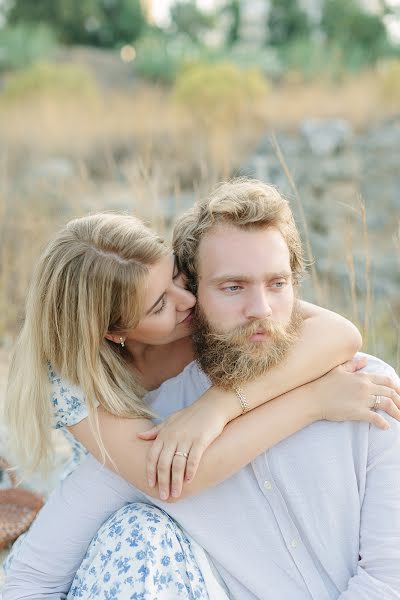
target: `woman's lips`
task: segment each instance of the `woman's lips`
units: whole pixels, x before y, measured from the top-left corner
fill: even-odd
[[[185,324],[190,323],[193,317],[193,311],[188,312],[190,313],[178,324]]]

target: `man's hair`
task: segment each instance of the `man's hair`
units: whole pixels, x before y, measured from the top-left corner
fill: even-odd
[[[198,248],[202,239],[216,225],[231,225],[245,229],[257,229],[273,227],[279,230],[286,242],[290,253],[290,262],[294,283],[298,283],[304,268],[304,260],[301,239],[288,203],[274,186],[266,184],[254,179],[238,178],[227,182],[220,183],[206,198],[196,202],[194,206],[180,217],[175,224],[173,235],[173,246],[180,269],[187,275],[190,289],[197,291]]]

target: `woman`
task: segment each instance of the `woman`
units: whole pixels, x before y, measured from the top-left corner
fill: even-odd
[[[190,313],[195,301],[193,296],[181,286],[171,253],[157,236],[132,217],[104,214],[76,220],[67,225],[50,245],[39,262],[29,295],[25,325],[18,342],[11,370],[6,410],[10,431],[22,465],[32,469],[49,462],[51,452],[49,435],[52,418],[57,426],[66,429],[91,452],[149,496],[155,496],[155,476],[147,480],[146,459],[150,442],[131,435],[146,431],[152,414],[143,399],[144,391],[153,389],[182,370],[193,358],[190,337]],[[310,383],[308,393],[293,389],[317,378],[352,356],[358,348],[359,336],[352,325],[340,317],[303,303],[303,329],[295,348],[296,362],[289,355],[286,363],[243,389],[252,409],[277,396],[288,393],[271,406],[269,425],[262,431],[269,447],[318,418],[369,420],[384,428],[385,423],[381,416],[370,411],[372,395],[391,396],[387,381],[376,376],[362,377],[368,383],[360,390],[358,374],[349,376],[341,371],[326,376],[326,403],[318,407],[321,389]],[[224,442],[222,431],[227,423],[242,413],[236,393],[212,388],[192,406],[177,413],[161,432],[170,456],[171,448],[166,441],[170,431],[175,450],[180,446],[175,433],[184,429],[192,460],[186,477],[193,478],[203,452],[217,437],[216,448]],[[261,451],[258,443],[253,445],[249,415],[235,421],[236,432],[246,440],[246,453],[235,457],[235,448],[230,448],[232,459],[227,472],[215,453],[201,461],[196,478],[184,494],[195,493],[231,475]],[[157,472],[161,498],[168,499],[170,492],[171,461],[165,461],[161,451]],[[172,458],[172,496],[180,497],[183,474],[182,461]],[[338,406],[335,399],[350,389],[359,390],[353,395],[354,404]],[[196,566],[188,545],[183,541],[186,565]],[[158,530],[172,526],[167,516],[158,514]],[[183,588],[190,599],[194,594],[182,573]],[[182,548],[182,532],[175,530],[174,544]],[[397,417],[396,404],[387,402],[387,411]],[[200,424],[209,423],[199,441],[197,433]],[[12,588],[18,563],[10,577],[6,593]],[[48,391],[52,391],[54,415],[48,402]],[[290,406],[290,418],[287,422],[288,402]],[[53,590],[59,585],[53,577]]]

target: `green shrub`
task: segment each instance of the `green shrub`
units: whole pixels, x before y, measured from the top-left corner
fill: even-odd
[[[173,99],[188,110],[207,127],[225,126],[230,127],[234,126],[242,115],[251,113],[252,109],[265,98],[268,88],[266,80],[258,69],[242,69],[236,65],[228,62],[212,63],[197,62],[186,66],[178,75],[173,91]]]
[[[12,2],[5,2],[5,12],[8,23],[29,23],[34,26],[38,23],[46,23],[63,43],[68,44],[93,45],[107,47],[114,47],[120,44],[130,43],[139,38],[145,28],[146,24],[140,0],[12,0]]]
[[[320,39],[306,38],[300,38],[280,49],[279,55],[284,68],[288,72],[297,72],[301,74],[305,80],[310,80],[323,77],[333,80],[339,79],[348,72],[359,72],[375,61],[367,48],[356,43],[345,46],[338,41],[332,41]]]
[[[387,32],[381,16],[369,11],[357,0],[324,0],[322,14],[321,27],[330,42],[338,43],[346,52],[354,52],[357,48],[357,53],[364,56],[365,64],[373,62],[389,50],[389,45]]]
[[[135,62],[135,69],[137,73],[143,77],[152,81],[168,84],[173,83],[179,71],[186,62],[198,57],[200,52],[200,47],[179,35],[173,38],[163,35],[154,34],[143,37],[136,46],[137,55]]]
[[[16,25],[16,26],[0,29],[0,70],[6,70],[26,67],[40,60],[48,59],[53,52],[56,46],[55,38],[51,30],[47,27],[43,25],[32,26],[26,25]]]
[[[68,64],[37,63],[37,64],[19,71],[15,73],[7,79],[3,92],[3,97],[6,102],[15,102],[44,97],[69,98],[95,98],[97,95],[97,89],[93,78],[87,70],[79,66]]]
[[[344,71],[345,67],[343,53],[339,47],[325,43],[321,40],[314,40],[311,38],[298,38],[280,50],[280,57],[286,71],[300,73],[305,80],[310,80],[321,77],[327,77],[331,79],[337,79]]]
[[[249,48],[247,45],[235,44],[221,55],[221,59],[235,64],[245,69],[252,68],[257,68],[269,79],[275,80],[280,79],[283,73],[283,65],[276,48],[270,46],[263,48]]]

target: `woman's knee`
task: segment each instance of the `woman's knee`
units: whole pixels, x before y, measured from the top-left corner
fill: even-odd
[[[103,525],[98,532],[95,539],[102,538],[114,539],[121,536],[140,537],[153,538],[163,532],[174,530],[177,526],[171,517],[161,509],[150,504],[136,502],[127,505],[120,509],[109,518]]]

